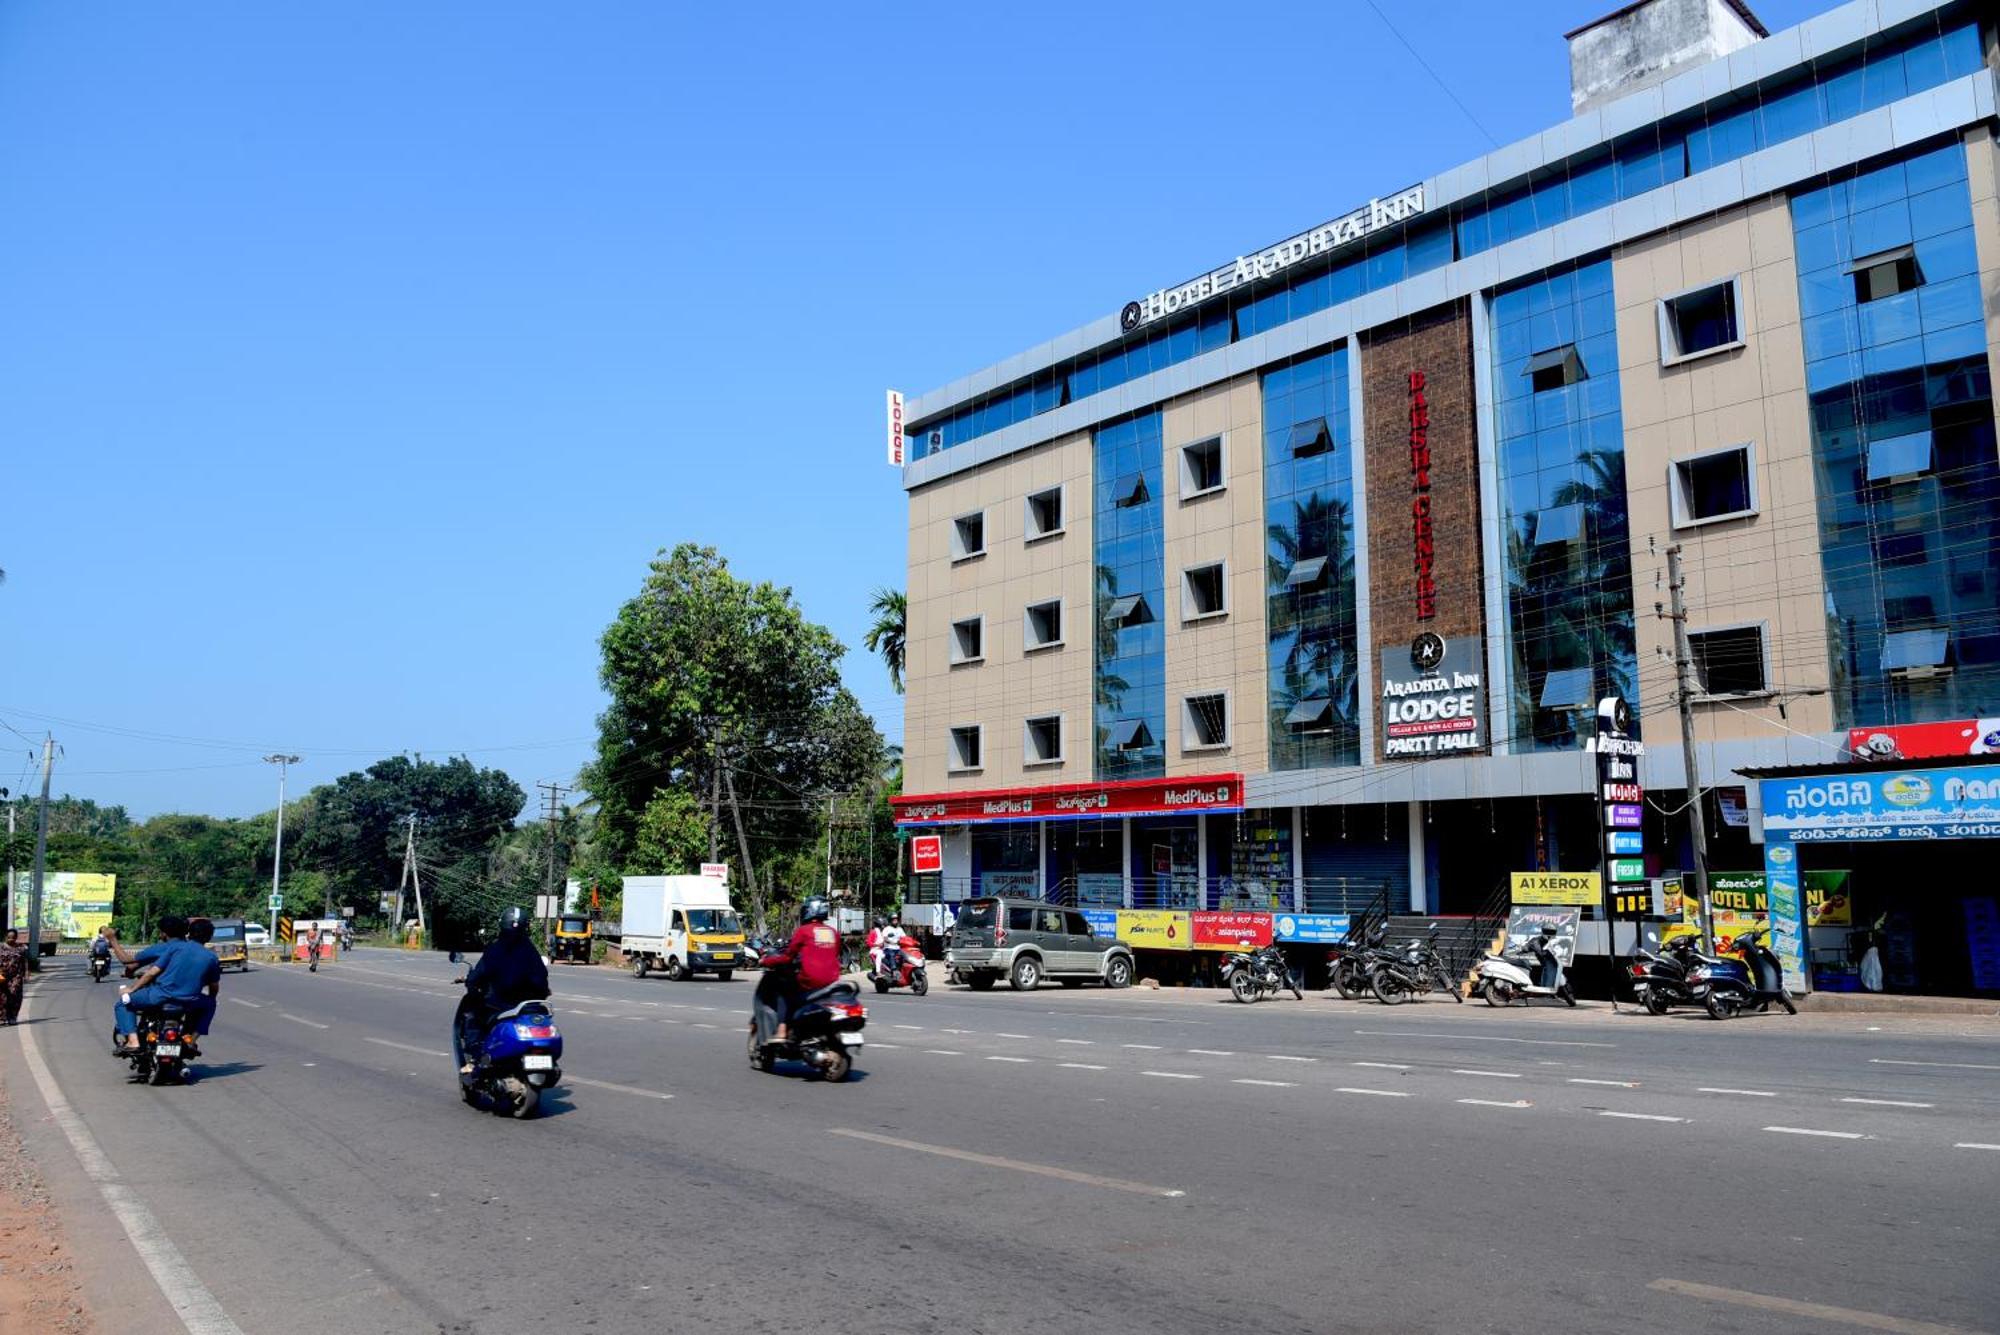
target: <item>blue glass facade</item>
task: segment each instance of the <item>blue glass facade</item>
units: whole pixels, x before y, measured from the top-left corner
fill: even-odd
[[[1158,777],[1164,775],[1166,734],[1164,628],[1165,594],[1162,486],[1162,419],[1157,410],[1098,428],[1093,437],[1093,560],[1095,569],[1093,690],[1095,778],[1107,780]]]
[[[1281,281],[1212,301],[1153,331],[1088,353],[909,429],[908,458],[918,459],[1449,263],[1522,237],[1977,71],[1983,62],[1977,22],[1960,18],[1944,25],[1920,24],[1916,30],[1848,57],[1696,109],[1544,171],[1538,178],[1494,189],[1396,233],[1377,235],[1332,263],[1302,264]]]
[[[1992,394],[1964,148],[1950,142],[1792,196],[1807,373],[1814,433],[1822,558],[1829,603],[1829,655],[1833,667],[1836,722],[1842,727],[1980,716],[2000,702],[2000,465],[1996,465]]]
[[[1262,379],[1266,519],[1270,769],[1281,770],[1358,764],[1360,760],[1353,454],[1349,404],[1349,352],[1345,345],[1265,370]]]
[[[1602,259],[1516,284],[1495,294],[1490,307],[1490,346],[1509,663],[1504,708],[1495,702],[1495,735],[1518,751],[1574,749],[1588,730],[1596,700],[1610,693],[1623,697],[1639,718],[1624,450],[1610,260]],[[1573,346],[1582,378],[1541,389],[1529,366],[1536,354]]]

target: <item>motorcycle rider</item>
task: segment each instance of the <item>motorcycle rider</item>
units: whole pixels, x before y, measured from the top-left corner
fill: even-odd
[[[122,1053],[138,1048],[135,1010],[177,1000],[192,1011],[202,993],[208,965],[216,960],[211,951],[188,940],[189,923],[179,915],[166,915],[159,923],[162,940],[135,953],[125,950],[110,927],[104,929],[115,956],[126,965],[139,967],[133,989],[122,993],[114,1010],[115,1047]]]
[[[866,944],[872,967],[872,973],[878,976],[884,975],[884,953],[893,947],[894,941],[888,919],[881,915],[877,915],[866,939]]]
[[[102,962],[107,971],[112,954],[110,944],[104,933],[105,929],[101,928],[93,938],[89,948],[89,957],[93,964]]]
[[[772,1034],[775,1021],[775,1042],[787,1042],[789,1019],[801,999],[840,980],[841,974],[839,934],[827,923],[831,905],[823,896],[811,896],[802,903],[800,922],[786,946],[763,961],[765,971],[752,1000],[757,1013],[752,1024],[761,1034]],[[780,969],[784,965],[795,965],[795,969]]]
[[[519,906],[509,906],[501,915],[499,932],[462,980],[467,990],[455,1017],[462,1055],[461,1074],[471,1074],[493,1018],[524,1001],[548,999],[550,992],[547,966],[528,934],[529,914]]]
[[[204,962],[202,981],[202,995],[189,1011],[197,1039],[207,1035],[219,1002],[219,985],[222,971],[220,959],[208,948],[215,930],[213,921],[205,917],[192,920],[189,926],[189,940],[209,953],[210,958]],[[199,1044],[190,1045],[190,1055],[199,1055]]]

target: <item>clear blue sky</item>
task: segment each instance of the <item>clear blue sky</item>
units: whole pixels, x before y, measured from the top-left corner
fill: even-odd
[[[870,590],[903,580],[904,499],[883,459],[883,389],[922,392],[1120,307],[1125,301],[1486,151],[1486,139],[1361,0],[1257,10],[1200,5],[679,6],[647,0],[571,4],[233,0],[101,6],[66,0],[7,0],[0,17],[0,462],[0,719],[38,737],[47,715],[64,748],[57,788],[132,808],[242,814],[270,808],[274,775],[254,757],[276,745],[306,754],[294,782],[316,784],[393,751],[466,752],[529,782],[575,775],[601,709],[595,640],[658,549],[688,539],[717,545],[742,575],[783,582],[850,646],[849,684],[895,739],[899,702],[859,645]],[[1502,143],[1567,115],[1566,30],[1614,3],[1385,3],[1383,9]],[[26,742],[0,731],[0,785],[16,786]],[[1826,5],[1758,3],[1774,31]]]

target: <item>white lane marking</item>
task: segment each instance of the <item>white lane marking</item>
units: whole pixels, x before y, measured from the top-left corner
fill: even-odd
[[[1639,1088],[1639,1082],[1584,1078],[1569,1078],[1566,1082],[1572,1084],[1626,1088]]]
[[[892,1043],[879,1041],[866,1045],[872,1050],[900,1050],[903,1045]]]
[[[1893,1335],[1974,1335],[1964,1328],[1726,1288],[1670,1278],[1653,1280],[1648,1286],[1652,1290],[1804,1318],[1814,1321],[1838,1323],[1889,1332]]]
[[[1756,1097],[1777,1097],[1774,1092],[1725,1087],[1698,1087],[1697,1092],[1738,1095]]]
[[[995,1035],[1003,1039],[1025,1040],[1030,1038],[1029,1034],[1009,1033],[1002,1032]]]
[[[1470,1076],[1517,1079],[1521,1077],[1520,1073],[1503,1072],[1473,1069],[1454,1068],[1451,1073]]]
[[[254,1002],[232,996],[226,999],[233,1003],[253,1008],[261,1008],[267,1003]]]
[[[1019,1064],[1029,1064],[1032,1059],[1008,1056],[988,1056],[986,1060],[997,1062],[1001,1062]]]
[[[1306,1063],[1316,1062],[1319,1058],[1308,1056],[1300,1056],[1280,1054],[1265,1054],[1272,1060]]]
[[[1767,1132],[1853,1140],[1873,1138],[1862,1133],[1836,1131],[1773,1125],[1760,1128]]]
[[[1359,1087],[1338,1087],[1335,1092],[1385,1097],[1411,1097],[1408,1091],[1396,1091]]]
[[[1204,1077],[1196,1074],[1148,1070],[1142,1070],[1141,1075],[1150,1077],[1189,1080],[1198,1080]]]
[[[571,1016],[576,1016],[597,1017],[598,1013],[593,1011],[572,1007],[565,1007],[565,1014]]]
[[[2000,1144],[1972,1142],[1958,1142],[1954,1144],[1954,1148],[1994,1151],[2000,1151]]]
[[[1202,1055],[1226,1057],[1235,1055],[1233,1051],[1225,1050],[1197,1049],[1189,1049],[1188,1052],[1192,1055]]]
[[[961,1052],[954,1050],[929,1049],[923,1051],[928,1055],[948,1055],[950,1056],[963,1055]]]
[[[1405,1071],[1412,1069],[1409,1065],[1396,1063],[1365,1061],[1355,1061],[1350,1064],[1357,1067]]]
[[[954,1035],[965,1035],[973,1033],[974,1031],[952,1028],[944,1028],[941,1032]]]
[[[1067,1069],[1098,1071],[1103,1071],[1109,1068],[1104,1066],[1085,1063],[1065,1062],[1059,1064],[1060,1068]]]
[[[323,1030],[328,1029],[330,1025],[285,1012],[280,1012],[280,1016],[289,1020]]]
[[[1127,1043],[1120,1045],[1124,1048],[1130,1050],[1142,1050],[1155,1051],[1162,1050],[1161,1045]]]
[[[895,1024],[893,1027],[900,1030],[913,1031],[921,1031],[922,1026],[910,1024]]]
[[[1037,1164],[967,1151],[953,1147],[929,1144],[857,1130],[836,1127],[828,1129],[830,1134],[871,1142],[909,1151],[921,1152],[997,1168],[1002,1168],[1086,1185],[1163,1198],[1178,1198],[1186,1195],[1184,1191],[1081,1172],[1049,1165]]]
[[[1483,1035],[1434,1033],[1417,1031],[1377,1031],[1358,1029],[1354,1031],[1357,1035],[1372,1036],[1425,1038],[1457,1041],[1479,1041],[1533,1045],[1598,1048],[1613,1048],[1618,1045],[1612,1043],[1568,1040],[1528,1039]]]
[[[1685,1123],[1690,1119],[1675,1116],[1607,1110],[1599,1109],[1598,1116],[1632,1120],[1639,1120],[1652,1122]]]
[[[1530,1101],[1526,1100],[1501,1101],[1472,1098],[1462,1098],[1455,1101],[1461,1104],[1501,1108],[1524,1108],[1532,1106]]]
[[[1058,1044],[1073,1045],[1080,1045],[1085,1046],[1094,1045],[1094,1040],[1087,1040],[1071,1038],[1062,1038],[1057,1040]]]
[[[202,1282],[138,1195],[124,1184],[117,1170],[63,1094],[42,1057],[32,1027],[20,1028],[23,1058],[50,1114],[69,1142],[84,1171],[94,1183],[189,1335],[244,1335]],[[21,1010],[25,1020],[38,996],[30,992]]]
[[[1236,1078],[1231,1083],[1264,1087],[1287,1088],[1296,1087],[1296,1082],[1291,1082],[1259,1079],[1253,1078]]]
[[[1934,1108],[1936,1104],[1925,1102],[1879,1099],[1860,1097],[1844,1097],[1839,1101],[1846,1104],[1855,1104],[1920,1109]]]
[[[718,1027],[712,1023],[704,1022],[691,1022],[690,1027],[713,1030]]]
[[[673,1094],[587,1078],[579,1077],[565,1073],[563,1078],[566,1083],[582,1085],[659,1100],[669,1100],[673,1098]]]
[[[434,1050],[371,1036],[363,1036],[363,1041],[382,1046],[436,1058],[446,1058],[450,1055],[447,1051]]]
[[[2000,1071],[2000,1065],[1889,1059],[1878,1059],[1868,1059],[1871,1064],[1885,1064],[1905,1066],[1979,1070],[1990,1071]]]

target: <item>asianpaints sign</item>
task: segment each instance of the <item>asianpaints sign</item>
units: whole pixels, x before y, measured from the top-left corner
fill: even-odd
[[[1242,775],[1226,774],[1171,780],[1114,781],[1099,784],[905,796],[891,799],[897,823],[904,826],[952,824],[1035,819],[1074,819],[1242,809]]]
[[[1193,949],[1233,951],[1257,949],[1270,944],[1273,939],[1273,918],[1269,913],[1216,911],[1195,911],[1190,916]]]

